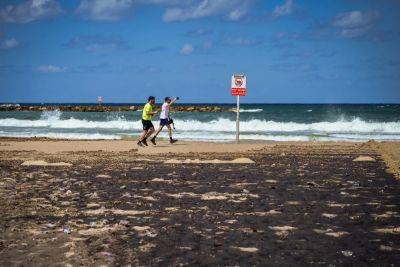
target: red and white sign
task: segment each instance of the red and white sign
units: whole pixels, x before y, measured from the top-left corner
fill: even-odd
[[[246,94],[246,76],[244,75],[234,75],[232,76],[231,85],[231,94],[234,96],[245,96]]]

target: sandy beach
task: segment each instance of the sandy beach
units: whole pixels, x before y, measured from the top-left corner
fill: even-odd
[[[322,265],[397,265],[400,256],[399,225],[400,181],[394,175],[398,173],[400,144],[395,142],[352,143],[348,142],[245,142],[241,143],[181,142],[173,147],[162,140],[157,147],[137,148],[132,140],[110,141],[85,141],[2,138],[0,142],[0,214],[0,265],[145,265],[258,265],[267,262],[273,265],[317,264]]]

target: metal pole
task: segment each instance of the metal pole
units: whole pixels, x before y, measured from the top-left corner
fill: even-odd
[[[239,143],[239,120],[240,108],[240,104],[239,100],[240,96],[237,96],[237,106],[236,127],[236,143]]]

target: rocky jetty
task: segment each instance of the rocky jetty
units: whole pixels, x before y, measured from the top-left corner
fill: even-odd
[[[142,109],[142,105],[138,106],[120,105],[122,106],[116,105],[31,105],[9,104],[0,105],[0,111],[47,111],[56,110],[74,112],[111,112],[132,111],[136,111]],[[228,107],[223,107],[211,105],[175,105],[171,107],[171,111],[180,112],[229,112],[233,109]],[[160,110],[161,106],[156,106],[156,110]]]

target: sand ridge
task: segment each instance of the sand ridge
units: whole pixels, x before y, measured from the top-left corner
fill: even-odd
[[[63,162],[59,162],[49,163],[43,160],[31,160],[29,161],[25,161],[20,165],[25,166],[64,166],[69,167],[73,165],[70,163]]]
[[[164,161],[164,163],[169,164],[250,164],[255,163],[254,161],[248,158],[235,158],[237,159],[230,160],[226,160],[212,159],[208,160],[192,159],[178,160],[180,159],[171,159]]]

